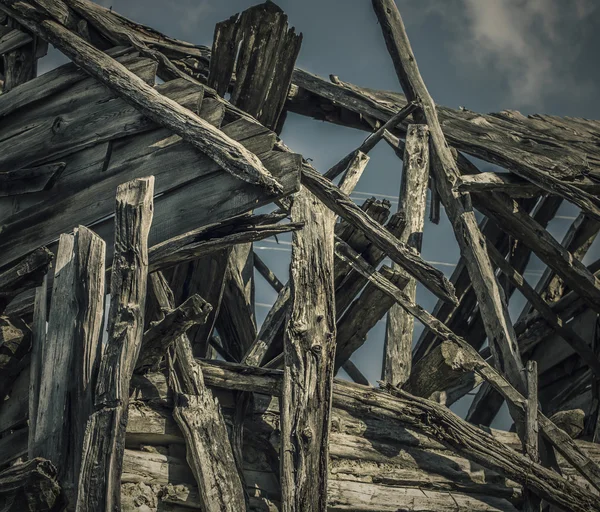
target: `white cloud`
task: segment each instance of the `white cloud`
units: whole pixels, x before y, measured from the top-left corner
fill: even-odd
[[[594,0],[573,0],[566,2],[559,0],[462,0],[464,21],[462,36],[457,41],[455,53],[461,56],[464,63],[473,62],[481,69],[490,68],[502,72],[507,84],[512,102],[518,106],[541,106],[546,95],[563,92],[583,92],[588,88],[587,84],[578,84],[572,76],[570,64],[580,49],[574,42],[579,24],[595,7]]]

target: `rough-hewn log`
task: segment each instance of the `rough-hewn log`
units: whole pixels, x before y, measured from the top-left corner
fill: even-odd
[[[328,179],[333,180],[348,168],[352,160],[360,153],[367,155],[370,150],[372,150],[383,137],[386,131],[393,129],[415,111],[418,105],[414,102],[407,105],[375,131],[365,139],[359,148],[350,153],[328,170],[324,175]]]
[[[369,283],[358,298],[351,304],[337,323],[335,366],[336,371],[348,361],[354,352],[360,348],[366,340],[368,333],[384,316],[395,302],[377,287]],[[384,265],[379,271],[400,289],[405,290],[408,280],[407,276],[402,272],[393,270],[389,267]]]
[[[7,303],[15,296],[29,289],[39,286],[42,280],[46,274],[54,256],[47,248],[41,247],[30,254],[22,260],[14,265],[0,272],[0,311],[3,310]]]
[[[496,370],[487,362],[463,339],[455,334],[442,323],[425,310],[411,301],[388,280],[367,263],[355,252],[343,242],[336,239],[335,251],[340,257],[344,258],[373,283],[377,285],[395,299],[397,303],[412,314],[428,328],[433,330],[442,338],[457,344],[462,350],[462,355],[455,360],[465,372],[476,371],[497,391],[503,396],[512,407],[511,414],[517,417],[516,421],[523,421],[525,417],[525,406],[526,400],[520,392],[516,389]],[[600,467],[583,454],[572,441],[567,434],[559,429],[546,418],[543,414],[539,413],[539,419],[540,428],[545,437],[590,483],[600,490]]]
[[[212,306],[196,295],[192,295],[178,307],[165,314],[163,319],[151,326],[144,334],[139,356],[136,365],[136,371],[141,371],[155,367],[166,355],[168,350],[177,339],[187,332],[190,327],[197,324],[205,323],[209,314],[212,310]]]
[[[148,234],[152,221],[153,207],[154,177],[148,177],[123,184],[117,190],[115,220],[115,249],[110,288],[111,304],[108,316],[108,339],[101,361],[94,396],[95,411],[87,422],[84,443],[82,447],[82,460],[77,493],[77,509],[83,512],[120,509],[120,486],[130,382],[142,343],[148,267]]]
[[[324,203],[332,211],[357,229],[361,230],[368,239],[411,275],[436,295],[451,302],[457,301],[451,283],[444,277],[443,273],[433,267],[408,248],[381,226],[367,215],[345,194],[337,187],[307,164],[304,164],[302,170],[302,184]]]
[[[295,197],[291,214],[292,220],[306,223],[304,229],[293,234],[292,259],[290,270],[290,310],[284,343],[285,362],[281,411],[281,479],[283,512],[309,511],[314,512],[327,510],[327,470],[331,398],[333,383],[336,330],[333,276],[333,242],[334,218],[329,210],[305,189]]]
[[[17,171],[7,172],[0,172],[0,197],[32,193],[50,189],[57,178],[64,169],[66,164],[63,161],[58,163],[49,164],[31,168],[21,169]]]
[[[181,107],[175,102],[164,97],[114,60],[88,43],[83,39],[48,17],[42,12],[25,9],[16,13],[6,6],[11,2],[6,2],[2,8],[8,14],[14,17],[36,35],[51,43],[68,56],[72,61],[108,87],[154,122],[168,128],[198,149],[211,157],[228,172],[245,181],[265,187],[269,192],[276,194],[282,191],[282,186],[266,169],[256,156],[190,111]],[[16,4],[11,7],[18,9],[20,5]]]
[[[404,385],[403,389],[411,394],[425,398],[431,398],[434,393],[443,391],[458,381],[464,373],[457,367],[456,358],[461,354],[456,344],[444,341],[434,348],[413,366],[412,372],[409,378]]]
[[[481,314],[484,321],[494,360],[501,373],[506,374],[512,384],[521,392],[525,392],[525,383],[522,371],[523,367],[516,343],[516,337],[504,302],[489,258],[483,247],[485,242],[478,227],[468,194],[454,192],[453,185],[461,174],[440,125],[435,105],[420,74],[398,9],[392,0],[373,0],[373,6],[380,23],[384,37],[402,87],[409,101],[419,99],[423,108],[415,114],[416,120],[427,124],[430,131],[435,185],[455,232],[456,237],[467,266],[477,297]]]
[[[31,330],[24,321],[17,317],[12,317],[0,316],[0,400],[3,400],[10,388],[15,378],[22,369],[31,346]]]
[[[191,345],[186,335],[183,333],[168,353],[169,385],[173,393],[174,417],[185,439],[187,449],[186,457],[193,473],[200,492],[200,500],[204,509],[210,512],[243,510],[245,506],[244,494],[224,421],[217,401],[205,386],[201,368],[194,360]],[[174,306],[173,294],[161,273],[151,274],[152,288],[157,301],[163,311],[173,310]]]
[[[420,125],[411,125],[408,129],[404,151],[403,164],[403,170],[399,203],[399,208],[404,212],[406,220],[406,226],[399,240],[412,248],[421,253],[422,240],[426,209],[427,189],[429,181],[429,132],[426,126]],[[411,372],[414,317],[394,303],[387,316],[382,380],[401,387],[409,377]],[[405,292],[414,303],[416,297],[416,281],[412,278],[406,285]]]
[[[34,512],[38,511],[57,512],[63,510],[65,504],[57,478],[56,468],[48,461],[40,458],[35,458],[24,463],[16,464],[0,473],[0,502],[5,512]]]

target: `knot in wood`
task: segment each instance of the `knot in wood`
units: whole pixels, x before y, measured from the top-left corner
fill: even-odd
[[[54,120],[52,125],[51,130],[53,134],[57,134],[61,132],[64,122],[64,120],[62,116],[57,116]]]

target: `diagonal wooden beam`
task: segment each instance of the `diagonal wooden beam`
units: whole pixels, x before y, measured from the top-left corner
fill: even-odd
[[[461,174],[442,130],[436,111],[436,107],[421,76],[400,14],[393,0],[372,0],[373,6],[378,19],[400,83],[409,101],[418,100],[422,103],[422,111],[414,115],[417,121],[428,125],[431,135],[431,144],[433,155],[433,167],[437,190],[454,229],[456,237],[467,266],[477,297],[495,362],[501,373],[506,374],[510,382],[521,392],[525,392],[525,380],[522,372],[523,367],[516,343],[516,337],[492,265],[484,248],[485,243],[476,221],[469,194],[456,193],[454,186]]]
[[[182,107],[175,102],[163,96],[120,64],[59,23],[50,18],[41,10],[33,8],[28,4],[11,2],[7,0],[1,0],[0,9],[18,21],[36,35],[51,43],[84,70],[104,84],[150,119],[160,125],[170,129],[199,150],[206,154],[230,173],[244,181],[262,186],[271,193],[276,194],[283,190],[282,186],[270,173],[255,155],[189,110]]]

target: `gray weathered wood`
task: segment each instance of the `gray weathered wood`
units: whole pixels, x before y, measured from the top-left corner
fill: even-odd
[[[0,55],[16,50],[29,43],[33,40],[31,36],[25,32],[17,29],[13,29],[0,36]]]
[[[539,438],[538,415],[538,386],[537,363],[533,360],[529,360],[526,365],[527,385],[526,424],[526,432],[524,445],[526,455],[534,462],[539,462],[539,448],[538,444]],[[540,502],[539,498],[528,491],[524,492],[524,505],[523,510],[526,512],[539,512],[540,508]]]
[[[394,2],[390,0],[373,0],[373,6],[381,26],[388,50],[392,58],[399,80],[408,100],[420,99],[422,106],[421,112],[415,114],[416,120],[427,124],[430,130],[435,185],[453,227],[461,252],[465,259],[477,298],[495,363],[500,370],[519,391],[525,392],[525,381],[522,372],[523,367],[516,343],[516,337],[492,265],[483,246],[485,242],[478,227],[468,194],[459,194],[453,190],[453,185],[460,175],[455,158],[449,147],[439,121],[434,103],[419,72],[401,16]]]
[[[22,319],[15,317],[0,316],[0,399],[3,400],[12,385],[15,378],[22,369],[31,347],[32,335],[30,328]]]
[[[108,316],[108,340],[102,356],[94,396],[95,411],[90,417],[86,426],[77,496],[77,509],[81,512],[120,509],[120,486],[130,382],[141,346],[144,326],[144,314],[148,268],[148,235],[152,221],[153,208],[154,178],[148,177],[123,184],[117,190],[115,221],[115,249],[110,288],[111,304]]]
[[[210,391],[205,387],[201,367],[194,361],[191,344],[183,333],[168,353],[169,385],[174,394],[174,417],[185,438],[187,459],[199,488],[201,505],[207,512],[244,510],[245,506],[244,495],[236,467],[233,453],[219,405]],[[173,294],[161,273],[155,273],[151,275],[152,290],[162,310],[167,312],[174,309]]]
[[[146,116],[155,122],[170,129],[199,150],[207,154],[227,171],[242,180],[262,186],[271,193],[276,194],[282,192],[282,186],[266,169],[256,156],[200,118],[188,110],[181,107],[175,102],[164,97],[107,55],[93,47],[83,39],[38,11],[34,13],[30,9],[16,14],[7,8],[6,3],[2,9],[15,18],[35,34],[51,43],[72,59],[76,64],[107,86],[126,101],[136,107]],[[18,8],[18,4],[11,7]]]
[[[421,249],[426,210],[427,190],[429,179],[429,132],[426,126],[420,125],[410,125],[407,134],[403,160],[403,170],[399,203],[399,208],[405,213],[406,225],[399,240],[420,253]],[[382,380],[401,387],[409,378],[411,371],[414,318],[399,306],[394,304],[388,313],[386,326],[384,360],[382,368]],[[413,302],[416,298],[416,280],[410,279],[405,288],[405,292]]]
[[[442,273],[423,260],[367,215],[345,194],[322,175],[305,163],[302,169],[302,184],[324,203],[332,211],[353,226],[362,231],[371,242],[376,245],[394,261],[436,295],[451,302],[456,302],[452,286]]]
[[[47,299],[47,277],[45,277],[40,286],[36,289],[32,327],[32,342],[29,375],[28,402],[29,431],[28,440],[28,459],[34,459],[36,421],[38,413],[41,373],[42,361],[41,357],[45,349],[46,339]]]
[[[59,163],[44,165],[37,167],[25,169],[20,169],[19,171],[5,172],[0,172],[0,197],[32,193],[51,188],[53,184],[60,174],[64,169],[66,164],[60,161]]]
[[[280,451],[281,469],[282,505],[284,512],[315,511],[325,511],[327,506],[327,465],[328,457],[331,399],[333,383],[336,330],[333,276],[333,241],[334,219],[332,213],[307,190],[303,189],[294,199],[291,215],[292,220],[306,223],[304,229],[294,233],[290,271],[290,286],[291,302],[284,344],[285,361],[281,413],[281,447]]]
[[[253,263],[255,268],[261,275],[270,286],[278,293],[284,288],[284,286],[275,274],[258,255],[255,251],[253,257]]]
[[[49,512],[58,512],[63,510],[65,504],[57,478],[56,468],[47,460],[35,458],[24,463],[16,464],[0,473],[0,501],[3,505],[3,511],[9,512],[32,511],[43,510]]]
[[[213,307],[197,295],[193,295],[179,306],[166,314],[163,319],[154,324],[144,334],[140,353],[136,365],[136,372],[155,367],[166,355],[169,348],[184,334],[194,325],[204,323]]]

